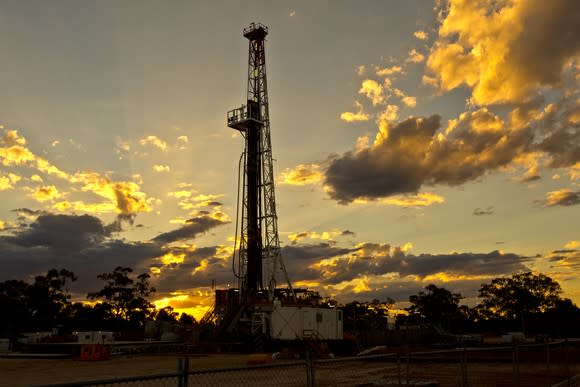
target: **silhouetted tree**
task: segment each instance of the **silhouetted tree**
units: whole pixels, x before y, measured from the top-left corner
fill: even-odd
[[[162,321],[177,322],[177,317],[180,315],[170,306],[166,306],[156,312],[155,320],[158,321]]]
[[[422,320],[442,327],[448,330],[452,328],[452,323],[460,317],[459,301],[463,298],[460,294],[450,292],[450,291],[444,288],[440,288],[433,284],[431,284],[425,287],[426,291],[420,291],[417,295],[412,295],[408,298],[412,305],[406,309],[411,317],[415,316]]]
[[[182,313],[179,318],[179,323],[183,325],[193,325],[197,324],[197,322],[195,318],[191,315],[186,313]]]
[[[105,286],[99,292],[93,292],[88,294],[88,299],[103,299],[102,305],[99,307],[115,321],[128,323],[130,327],[137,328],[142,326],[147,318],[152,318],[156,309],[147,299],[156,289],[149,284],[150,275],[145,273],[138,275],[134,280],[130,275],[133,271],[131,268],[118,266],[113,272],[100,274],[96,277],[105,281]]]
[[[0,336],[7,337],[15,337],[21,331],[31,326],[31,315],[28,303],[28,289],[30,285],[23,281],[19,280],[8,280],[0,283],[0,312]]]
[[[59,324],[63,322],[65,309],[70,303],[70,295],[66,286],[67,282],[72,282],[77,279],[74,273],[65,269],[57,270],[52,268],[45,276],[36,276],[33,284],[27,288],[28,298],[28,306],[31,313],[32,325],[37,329],[45,330],[53,328],[55,324]]]
[[[482,302],[477,308],[482,318],[487,319],[500,319],[520,322],[522,331],[526,331],[526,317],[532,314],[543,313],[555,308],[561,300],[560,296],[562,290],[558,282],[543,274],[535,274],[527,272],[492,280],[490,284],[482,284],[479,292]]]

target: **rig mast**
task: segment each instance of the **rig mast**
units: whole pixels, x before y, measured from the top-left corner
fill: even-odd
[[[239,239],[234,256],[235,273],[238,279],[238,286],[242,303],[247,303],[267,291],[269,298],[273,299],[278,277],[282,273],[290,291],[294,293],[281,257],[277,224],[272,153],[270,135],[270,126],[265,54],[265,39],[268,33],[268,28],[260,23],[253,23],[242,32],[249,41],[249,48],[247,94],[247,103],[226,113],[228,126],[239,131],[245,139],[245,148],[240,160],[240,174],[243,166],[242,188],[241,213],[241,224],[239,228]]]

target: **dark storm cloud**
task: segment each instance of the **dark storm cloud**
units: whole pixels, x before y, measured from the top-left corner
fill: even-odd
[[[146,272],[156,263],[155,259],[171,251],[162,245],[183,238],[189,239],[211,228],[224,223],[205,217],[190,220],[186,228],[182,228],[160,235],[149,242],[129,242],[111,237],[112,225],[104,226],[100,219],[89,215],[59,215],[43,213],[30,224],[23,224],[18,228],[0,236],[0,281],[7,279],[29,279],[39,274],[43,274],[52,268],[65,268],[74,272],[80,279],[72,285],[73,291],[83,294],[102,286],[101,281],[96,278],[98,274],[111,271],[118,266],[132,267],[138,272]],[[189,254],[190,269],[197,267],[201,259],[215,255],[215,247],[200,248]],[[33,211],[19,209],[18,213],[24,213],[28,216],[38,215]],[[133,220],[118,218],[115,222],[128,222]],[[215,261],[209,260],[210,265]]]
[[[349,236],[354,237],[355,235],[356,234],[352,231],[348,230],[344,230],[343,232],[342,230],[341,236]]]
[[[348,152],[341,156],[331,160],[325,174],[325,183],[332,198],[343,204],[347,204],[356,199],[375,199],[400,194],[416,194],[423,185],[441,185],[457,186],[473,180],[510,163],[517,157],[527,152],[531,145],[533,138],[531,130],[527,129],[509,131],[504,128],[501,120],[486,109],[462,114],[452,130],[444,136],[441,133],[440,116],[436,115],[426,118],[410,118],[388,129],[388,133],[384,133],[383,140],[371,146],[355,152]]]
[[[421,120],[413,118],[402,122],[391,129],[388,138],[376,147],[367,148],[357,153],[349,152],[331,161],[325,173],[325,184],[331,188],[330,196],[342,203],[348,203],[358,198],[378,198],[400,193],[416,193],[424,182],[425,178],[423,164],[426,147],[435,133],[440,127],[440,116],[432,116],[427,119]]]
[[[181,240],[191,239],[200,234],[204,233],[213,228],[220,225],[226,224],[227,223],[208,216],[201,216],[201,217],[189,219],[185,225],[175,230],[164,233],[157,236],[153,239],[154,242],[165,243],[169,243]]]
[[[83,294],[100,286],[100,280],[95,279],[98,274],[110,271],[119,265],[145,269],[144,263],[164,253],[158,244],[150,243],[128,242],[108,238],[102,223],[98,218],[88,215],[77,216],[73,215],[41,215],[28,226],[24,226],[8,235],[0,235],[0,280],[11,279],[27,279],[39,274],[43,274],[52,268],[65,268],[72,271],[79,277],[79,281],[73,284],[72,289]]]
[[[472,214],[476,216],[489,215],[495,214],[494,213],[494,208],[495,207],[491,206],[484,209],[478,208],[474,209]]]
[[[32,248],[49,248],[60,254],[66,254],[79,251],[85,248],[102,242],[106,234],[106,232],[101,221],[97,218],[87,215],[76,216],[74,215],[40,215],[33,223],[10,236],[1,236],[0,241],[16,246]]]

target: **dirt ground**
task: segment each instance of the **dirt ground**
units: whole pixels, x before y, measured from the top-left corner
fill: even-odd
[[[105,361],[82,361],[70,359],[16,359],[0,358],[0,387],[13,387],[55,383],[62,383],[87,380],[108,379],[118,377],[125,377],[168,373],[177,371],[179,355],[141,355],[116,357]],[[215,355],[190,355],[190,368],[197,369],[242,366],[246,364],[248,355],[222,354]]]
[[[467,377],[468,386],[514,386],[514,368],[510,362],[470,362],[462,369],[461,364],[451,360],[433,362],[399,363],[392,361],[337,360],[332,362],[316,364],[314,376],[317,386],[348,386],[397,385],[400,379],[404,384],[408,376],[410,380],[438,382],[440,386],[462,386],[462,378]],[[177,371],[179,355],[140,355],[115,357],[106,361],[89,362],[70,359],[12,359],[0,358],[0,386],[24,386],[94,380],[169,373]],[[229,372],[219,372],[191,376],[190,385],[213,386],[306,386],[306,366],[302,364],[278,368]],[[546,386],[562,381],[568,373],[572,375],[580,373],[580,365],[575,360],[569,370],[555,364],[548,371],[544,364],[522,362],[519,366],[519,382],[521,386]],[[250,355],[228,354],[193,355],[189,354],[190,369],[195,370],[246,366]],[[173,386],[177,385],[176,379],[162,381],[151,381],[140,384],[129,384],[129,386]]]

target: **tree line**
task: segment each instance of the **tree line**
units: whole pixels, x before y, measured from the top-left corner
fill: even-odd
[[[150,275],[145,273],[135,276],[132,269],[127,267],[117,267],[111,272],[96,276],[104,282],[101,290],[87,294],[88,302],[72,302],[69,285],[78,279],[74,273],[65,269],[51,269],[44,275],[35,276],[33,283],[17,280],[8,280],[0,283],[0,337],[14,337],[23,332],[48,331],[60,326],[62,331],[83,330],[142,331],[146,320],[181,322],[185,324],[195,324],[195,319],[190,315],[183,313],[179,316],[170,306],[158,310],[148,299],[156,290],[150,283]]]
[[[146,273],[135,275],[129,267],[117,267],[112,272],[99,274],[98,278],[104,282],[101,290],[87,294],[88,302],[72,302],[69,285],[78,279],[72,271],[51,269],[44,275],[36,276],[32,283],[19,280],[8,280],[0,283],[0,337],[15,337],[22,332],[51,330],[56,327],[62,327],[64,331],[85,330],[142,331],[147,320],[179,322],[190,325],[197,324],[193,316],[183,313],[179,315],[170,307],[158,309],[148,300],[156,290],[150,283],[150,276]],[[479,303],[472,307],[460,304],[464,296],[433,284],[426,286],[424,290],[408,297],[410,306],[396,316],[396,327],[423,326],[428,325],[444,332],[459,333],[523,331],[527,334],[538,334],[567,337],[580,335],[580,310],[570,299],[562,298],[562,290],[558,282],[545,275],[528,272],[493,279],[490,283],[482,284],[479,290]],[[363,302],[355,301],[341,305],[335,300],[327,299],[328,306],[343,308],[344,331],[353,333],[372,330],[384,330],[393,323],[394,300]]]
[[[499,334],[518,331],[530,335],[538,335],[554,337],[577,337],[580,333],[580,309],[569,299],[562,297],[562,289],[558,282],[543,274],[535,274],[531,272],[525,272],[506,277],[495,278],[489,283],[482,284],[478,290],[479,303],[472,307],[460,304],[464,296],[433,284],[426,286],[424,290],[408,297],[410,305],[396,316],[395,324],[397,328],[406,327],[428,326],[446,334],[484,333]],[[388,299],[384,301],[360,302],[354,301],[343,306],[345,331],[362,332],[382,327],[392,321],[394,300]]]

